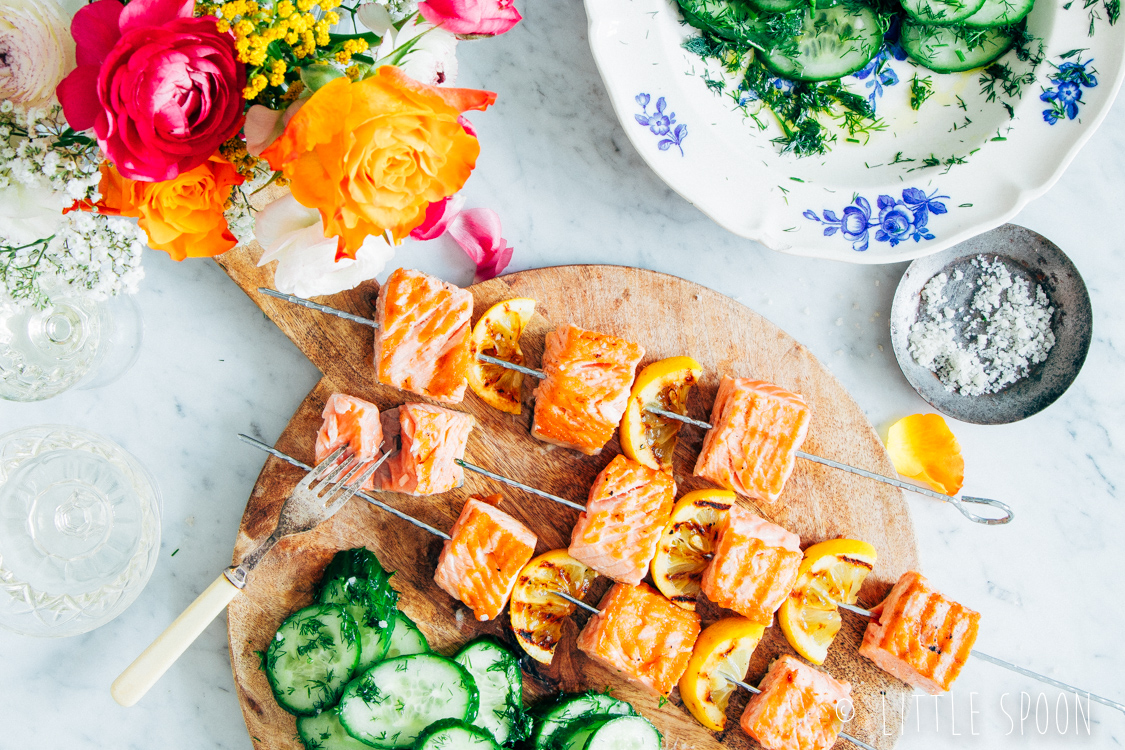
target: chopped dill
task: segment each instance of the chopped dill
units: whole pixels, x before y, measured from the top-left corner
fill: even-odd
[[[916,72],[911,80],[910,95],[910,107],[915,111],[919,110],[923,103],[933,94],[932,83],[932,79],[929,75],[921,79]]]

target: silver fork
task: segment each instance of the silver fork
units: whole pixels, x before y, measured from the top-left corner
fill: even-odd
[[[232,566],[219,575],[212,584],[191,603],[186,610],[123,671],[112,684],[111,693],[116,702],[125,707],[134,705],[194,641],[205,628],[234,598],[246,584],[249,574],[276,543],[284,537],[309,531],[336,513],[363,485],[390,455],[386,453],[377,461],[366,466],[353,455],[345,455],[345,448],[341,447],[324,459],[303,478],[284,501],[276,527],[269,537],[256,548],[243,556],[238,565]]]

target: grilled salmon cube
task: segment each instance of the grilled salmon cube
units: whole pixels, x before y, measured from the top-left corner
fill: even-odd
[[[539,439],[591,455],[598,453],[614,434],[625,410],[636,367],[644,355],[644,349],[636,344],[614,336],[585,330],[572,326],[562,326],[547,334],[542,366],[545,376],[537,387],[532,434]]]
[[[486,498],[473,496],[468,499],[450,533],[451,539],[445,542],[438,561],[434,579],[438,586],[470,608],[479,621],[494,620],[507,604],[522,569],[532,557],[538,539],[527,527],[495,506],[500,500],[499,494]]]
[[[315,463],[319,463],[336,449],[347,444],[360,461],[369,462],[381,457],[380,445],[383,441],[383,433],[380,421],[380,412],[376,405],[349,395],[337,393],[330,396],[322,413],[323,421],[315,441]],[[363,489],[369,490],[375,488],[373,477],[364,482]]]
[[[577,642],[578,648],[596,661],[659,694],[668,695],[685,671],[700,630],[700,615],[677,606],[646,584],[635,586],[617,583],[604,596],[599,605],[600,612],[592,617],[580,634]]]
[[[841,707],[840,703],[850,701],[850,683],[839,681],[790,655],[783,655],[772,663],[759,688],[762,692],[751,697],[743,714],[740,723],[745,732],[759,742],[765,750],[827,750],[835,744],[843,725],[841,714],[848,715],[851,710],[849,704]]]
[[[796,455],[806,436],[810,419],[810,411],[802,397],[769,383],[748,379],[723,376],[711,415],[712,429],[706,434],[701,452],[694,469],[694,474],[747,497],[772,503],[777,500],[795,466]]]
[[[384,440],[389,444],[396,436],[401,438],[401,448],[397,454],[389,458],[377,473],[382,490],[418,495],[430,495],[442,493],[460,486],[464,480],[464,470],[455,461],[464,457],[468,437],[476,421],[471,415],[430,404],[410,403],[385,413],[383,422]]]
[[[377,303],[374,365],[379,382],[445,403],[456,404],[462,401],[466,387],[470,361],[470,325],[473,303],[472,293],[417,271],[401,268],[394,271],[380,289]]]
[[[945,597],[930,586],[928,581],[919,573],[910,570],[901,577],[884,601],[872,610],[874,617],[867,627],[859,653],[893,676],[932,695],[937,695],[948,690],[969,657],[978,633],[980,614]]]
[[[756,622],[766,626],[772,623],[773,615],[789,595],[796,580],[802,556],[798,536],[736,504],[731,507],[721,528],[713,558],[704,573],[701,583],[704,594],[717,605],[731,609]]]
[[[569,555],[615,581],[636,585],[646,576],[661,535],[671,513],[676,487],[671,476],[618,455],[599,474],[591,488],[585,509],[573,529]]]

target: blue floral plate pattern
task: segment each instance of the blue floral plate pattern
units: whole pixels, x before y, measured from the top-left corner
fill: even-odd
[[[777,121],[751,96],[738,91],[738,78],[683,48],[684,41],[697,33],[683,22],[675,0],[586,0],[591,48],[616,112],[635,149],[662,180],[726,229],[782,252],[861,263],[898,262],[932,254],[1002,224],[1052,185],[1103,120],[1125,77],[1125,21],[1110,25],[1104,12],[1091,16],[1088,4],[1039,0],[1028,18],[1031,60],[1011,51],[998,62],[1013,72],[1003,79],[1001,67],[943,75],[915,66],[904,53],[892,27],[877,58],[843,81],[847,88],[871,101],[880,123],[867,133],[850,134],[841,128],[827,155],[801,158],[779,152]],[[921,86],[930,92],[914,109],[911,94]],[[791,85],[777,79],[777,89],[788,95]]]

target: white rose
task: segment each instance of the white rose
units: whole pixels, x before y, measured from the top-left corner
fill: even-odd
[[[75,66],[75,45],[70,33],[69,20],[55,0],[0,0],[0,99],[10,100],[31,107],[44,105],[53,99],[57,85]]]
[[[419,15],[409,20],[397,31],[391,23],[391,17],[386,8],[374,2],[360,5],[358,16],[361,23],[382,38],[374,56],[378,62],[397,64],[406,75],[422,83],[432,85],[454,85],[458,70],[456,55],[457,36],[430,24]],[[411,48],[400,61],[394,61],[392,53],[412,40],[416,40]]]
[[[261,266],[276,260],[278,264],[274,271],[275,287],[279,291],[304,297],[332,294],[352,288],[380,273],[394,254],[394,248],[381,237],[368,236],[357,252],[355,259],[336,260],[337,242],[336,237],[326,238],[319,211],[302,206],[289,194],[268,205],[256,215],[254,233],[265,251],[257,265]]]

